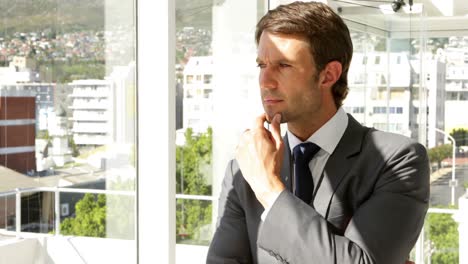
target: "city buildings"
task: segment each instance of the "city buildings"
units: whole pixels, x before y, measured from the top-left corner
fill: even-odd
[[[213,86],[212,82],[213,74],[213,56],[192,56],[189,60],[184,69],[183,74],[183,128],[191,127],[196,133],[204,133],[208,127],[212,126],[213,110],[213,99],[212,95],[213,91]]]
[[[15,85],[0,85],[0,165],[4,166],[21,173],[28,174],[32,174],[36,171],[35,152],[35,129],[36,115],[35,94],[29,91]]]
[[[79,145],[88,146],[104,145],[110,143],[112,139],[112,113],[109,111],[113,108],[111,82],[104,80],[76,80],[69,84],[73,91],[70,95],[72,99],[72,105],[68,107],[73,111],[72,115],[69,119],[73,122],[72,129],[73,137],[75,144]]]
[[[344,108],[356,118],[361,123],[377,129],[393,132],[398,132],[407,136],[411,136],[411,131],[409,126],[410,98],[410,84],[411,68],[409,60],[405,53],[368,52],[370,53],[355,53],[350,67],[350,71],[348,76],[350,91],[344,102]]]
[[[459,38],[466,41],[460,43],[462,44],[467,44],[465,47],[460,47],[446,48],[444,54],[447,61],[447,72],[446,77],[447,81],[446,86],[446,100],[445,123],[447,131],[451,131],[456,128],[463,128],[468,129],[468,118],[463,114],[466,112],[468,101],[468,38]],[[451,38],[453,40],[458,38]]]
[[[134,121],[136,120],[135,105],[135,93],[134,89],[135,75],[135,63],[133,62],[126,66],[113,67],[112,72],[103,80],[76,80],[68,84],[72,92],[69,96],[71,99],[71,104],[68,108],[71,110],[72,132],[75,144],[82,146],[95,146],[104,145],[112,143],[127,144],[134,142]]]

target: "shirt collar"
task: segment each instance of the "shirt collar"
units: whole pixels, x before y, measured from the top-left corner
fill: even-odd
[[[305,141],[311,142],[319,146],[323,150],[327,152],[330,156],[332,154],[337,145],[344,133],[347,127],[348,123],[348,117],[342,107],[340,107],[333,117],[329,120]],[[303,142],[294,135],[291,132],[287,131],[289,146],[292,153],[295,146]]]

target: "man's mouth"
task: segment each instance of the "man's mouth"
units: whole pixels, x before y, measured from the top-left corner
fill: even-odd
[[[284,100],[273,98],[265,98],[263,101],[265,105],[272,105],[277,104],[283,101]]]

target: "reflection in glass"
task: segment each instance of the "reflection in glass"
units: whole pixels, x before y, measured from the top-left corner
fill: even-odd
[[[136,178],[135,161],[136,89],[135,36],[135,0],[113,2],[100,0],[92,1],[5,1],[1,2],[0,39],[0,176],[0,231],[16,231],[38,233],[56,233],[62,230],[68,235],[126,239],[135,240],[135,182]],[[93,218],[91,207],[99,211],[98,224],[69,224],[80,218]],[[131,247],[126,252],[131,255]]]
[[[177,209],[176,238],[178,244],[194,244],[207,245],[211,239],[217,211],[216,203],[227,162],[231,159],[239,133],[245,129],[244,124],[248,124],[255,117],[253,109],[258,112],[261,106],[257,84],[256,51],[254,36],[255,24],[265,11],[266,1],[262,0],[256,1],[246,0],[200,1],[176,0],[176,75],[178,94],[183,94],[183,98],[176,99],[177,126],[176,145],[176,187]],[[177,257],[183,257],[183,253],[178,252]]]

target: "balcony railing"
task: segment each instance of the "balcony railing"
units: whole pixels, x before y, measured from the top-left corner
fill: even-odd
[[[19,188],[13,191],[5,192],[0,193],[0,197],[6,197],[14,195],[16,196],[15,203],[15,228],[16,236],[20,237],[22,232],[21,229],[22,225],[21,220],[21,194],[25,193],[46,192],[50,192],[54,193],[54,199],[55,203],[54,214],[55,223],[54,230],[54,235],[60,235],[61,214],[60,207],[60,193],[77,193],[84,194],[88,193],[93,194],[100,194],[111,195],[128,196],[135,197],[135,191],[122,191],[108,190],[88,189],[68,188],[38,187],[33,188]]]
[[[12,191],[0,193],[0,198],[16,195],[16,203],[15,207],[16,213],[15,222],[16,220],[15,230],[16,236],[20,237],[24,234],[21,230],[22,225],[21,220],[21,194],[40,192],[53,192],[55,197],[54,216],[55,223],[54,230],[54,236],[60,235],[61,214],[60,209],[60,193],[79,193],[84,194],[88,193],[95,194],[116,195],[120,196],[135,197],[136,195],[135,191],[122,191],[106,190],[88,189],[60,188],[40,187],[38,188],[23,188]],[[414,248],[414,259],[416,264],[422,264],[427,262],[435,251],[427,237],[427,232],[423,231],[427,228],[427,222]],[[184,245],[180,244],[178,248],[178,254],[184,252],[191,252],[192,256],[187,256],[183,254],[188,260],[185,262],[181,261],[180,263],[194,263],[198,261],[203,261],[206,255],[207,250],[207,246]],[[429,208],[428,215],[433,214],[450,214],[460,225],[458,228],[460,239],[466,236],[463,230],[465,230],[461,224],[466,220],[459,221],[466,216],[461,215],[466,211],[466,207],[463,206],[457,209]],[[175,198],[179,200],[193,200],[203,202],[213,202],[216,198],[212,196],[177,194]],[[437,250],[448,250],[460,252],[461,257],[463,244],[459,244],[459,248],[441,249]],[[196,256],[201,259],[192,259]],[[467,199],[466,197],[460,199]]]

